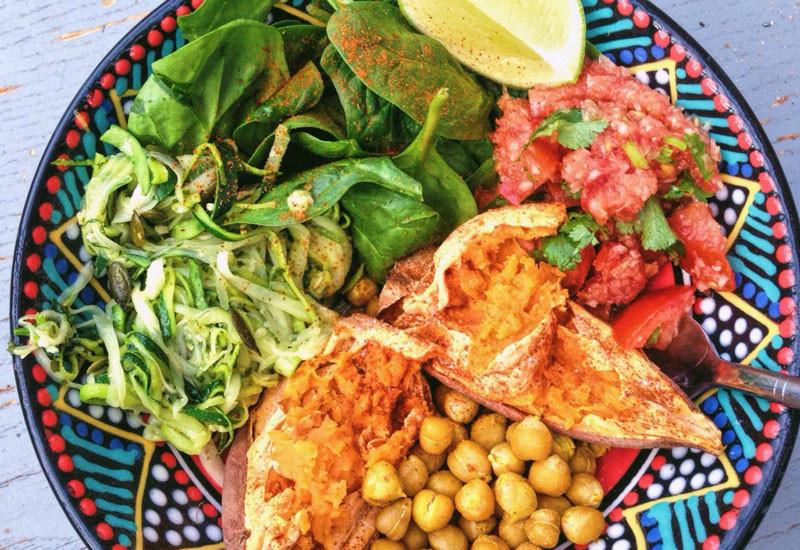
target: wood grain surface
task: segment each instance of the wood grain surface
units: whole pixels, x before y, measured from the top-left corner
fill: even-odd
[[[12,254],[21,212],[34,173],[45,146],[68,103],[97,63],[124,34],[160,2],[155,0],[0,0],[0,172],[3,176],[0,203],[0,331],[6,332]],[[797,38],[800,34],[800,0],[656,0],[656,4],[686,29],[711,53],[740,89],[757,114],[776,149],[796,198],[800,196],[800,75]],[[22,417],[15,388],[10,358],[0,354],[0,504],[0,549],[76,549],[84,547],[58,505],[36,460]],[[772,506],[747,548],[800,548],[800,449],[798,445]]]

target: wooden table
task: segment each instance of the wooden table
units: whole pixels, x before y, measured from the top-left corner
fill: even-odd
[[[11,258],[23,203],[44,147],[73,95],[103,56],[138,21],[159,4],[159,0],[35,0],[27,2],[0,0],[0,173],[5,177],[0,198],[0,289],[10,288]],[[657,4],[694,35],[730,75],[755,110],[777,150],[796,197],[800,198],[800,74],[797,61],[797,38],[800,33],[800,3],[796,0],[656,0]],[[0,353],[0,501],[4,508],[0,518],[0,549],[75,549],[84,547],[55,500],[36,459],[20,411],[9,356]],[[800,450],[798,446],[769,512],[750,543],[750,549],[799,548],[800,531]],[[7,290],[0,291],[0,312],[8,312]],[[0,325],[5,331],[6,316]]]

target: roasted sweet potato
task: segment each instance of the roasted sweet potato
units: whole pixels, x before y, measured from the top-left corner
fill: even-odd
[[[398,463],[415,442],[422,420],[432,412],[429,389],[420,367],[432,358],[432,347],[390,326],[362,315],[337,321],[330,341],[320,356],[301,365],[293,377],[269,392],[253,412],[247,427],[240,431],[226,463],[226,484],[223,516],[226,546],[233,549],[330,548],[359,550],[367,547],[375,532],[374,523],[376,512],[360,498],[361,479],[366,469],[378,459]]]

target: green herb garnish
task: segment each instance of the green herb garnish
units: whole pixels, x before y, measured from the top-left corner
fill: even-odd
[[[539,126],[531,135],[528,141],[529,144],[540,137],[556,134],[557,141],[563,146],[570,149],[577,149],[589,147],[600,133],[608,126],[608,122],[604,120],[584,120],[582,110],[575,108],[573,109],[561,109],[556,111],[543,120]]]
[[[572,212],[565,223],[561,227],[557,235],[542,239],[541,248],[538,255],[541,259],[563,271],[568,271],[575,268],[581,260],[581,253],[584,248],[590,245],[598,245],[599,241],[596,234],[604,229],[589,214]]]
[[[667,192],[663,196],[664,199],[669,200],[677,200],[686,196],[692,196],[700,201],[705,201],[714,194],[706,191],[698,186],[688,173],[683,173],[677,183],[673,184]]]

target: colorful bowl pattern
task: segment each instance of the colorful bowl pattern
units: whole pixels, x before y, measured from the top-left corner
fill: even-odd
[[[737,274],[735,292],[697,298],[694,311],[723,356],[769,370],[798,373],[796,328],[797,218],[780,166],[756,118],[727,77],[687,33],[649,3],[626,0],[585,0],[589,39],[609,58],[626,67],[643,82],[659,89],[710,127],[711,135],[722,146],[725,188],[712,200],[712,209],[728,235],[729,258]],[[142,439],[140,421],[117,409],[82,405],[76,391],[60,389],[32,359],[14,362],[20,397],[36,452],[61,505],[86,544],[92,548],[221,548],[219,458],[184,456],[171,447]],[[604,506],[609,526],[603,538],[590,546],[591,550],[642,548],[669,550],[680,548],[739,548],[746,542],[775,492],[793,445],[798,416],[779,405],[734,391],[714,390],[701,397],[698,404],[720,429],[727,450],[720,458],[686,449],[639,451],[614,449],[600,460],[598,475],[609,493]],[[63,288],[73,282],[81,265],[88,260],[74,217],[90,174],[85,167],[52,167],[56,158],[80,159],[114,152],[97,139],[130,105],[129,90],[137,91],[148,76],[152,62],[184,45],[175,17],[201,4],[196,0],[184,3],[168,1],[137,26],[100,64],[61,120],[36,174],[22,218],[15,256],[11,313],[12,325],[22,314],[49,307]],[[96,280],[80,294],[80,302],[102,304],[109,297]]]

